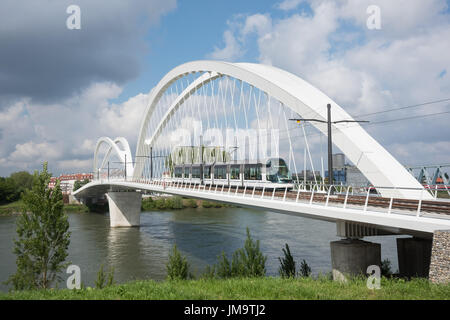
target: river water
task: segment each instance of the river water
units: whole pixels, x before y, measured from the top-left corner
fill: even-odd
[[[261,249],[267,257],[266,267],[268,276],[278,276],[279,259],[282,255],[282,249],[287,242],[298,265],[304,258],[312,269],[313,274],[324,273],[331,271],[330,250],[330,241],[337,240],[335,224],[326,222],[269,212],[240,208],[198,208],[167,211],[143,212],[141,216],[141,226],[134,228],[110,228],[108,214],[80,213],[69,214],[71,237],[68,261],[80,267],[82,282],[87,286],[93,286],[99,269],[102,263],[106,269],[114,267],[114,280],[119,283],[135,279],[150,279],[161,280],[166,277],[166,264],[170,250],[175,243],[182,254],[186,255],[194,274],[201,274],[206,266],[215,263],[219,254],[223,251],[230,256],[234,250],[243,247],[246,236],[246,227],[249,227],[253,239],[260,240]],[[12,252],[13,248],[13,240],[16,235],[15,216],[0,217],[0,291],[7,291],[8,287],[2,283],[16,270],[15,256]],[[384,236],[382,237],[369,237],[364,240],[381,243],[382,259],[389,259],[392,263],[392,271],[398,270],[395,236]],[[65,287],[65,281],[59,285]],[[62,274],[64,279],[69,275]]]

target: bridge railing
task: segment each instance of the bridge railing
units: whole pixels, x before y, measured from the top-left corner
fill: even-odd
[[[259,188],[255,186],[230,186],[226,183],[212,184],[205,184],[189,181],[184,182],[161,178],[151,180],[139,179],[134,182],[155,186],[155,191],[179,193],[187,192],[215,194],[233,198],[246,198],[295,203],[338,208],[359,210],[363,213],[368,211],[392,214],[408,212],[418,217],[425,213],[431,213],[450,214],[450,201],[442,201],[436,200],[438,194],[426,188],[409,188],[352,186],[340,185],[312,184],[299,185],[291,191],[287,186],[274,189]],[[399,196],[399,191],[413,193],[420,196],[413,199],[406,199]],[[444,186],[445,193],[450,190],[449,186]],[[434,195],[434,201],[430,199],[429,194]]]

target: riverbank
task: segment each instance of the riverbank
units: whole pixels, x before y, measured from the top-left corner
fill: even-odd
[[[4,216],[21,214],[23,211],[23,200],[19,200],[14,202],[0,206],[0,216]],[[65,204],[64,207],[64,212],[67,213],[85,213],[89,212],[89,208],[87,206],[80,204]]]
[[[25,291],[9,293],[0,293],[0,299],[33,299],[37,300],[46,299],[83,299],[100,300],[104,299],[113,300],[145,299],[156,300],[175,300],[179,299],[198,300],[214,300],[218,299],[237,300],[257,299],[266,300],[400,300],[421,299],[446,300],[450,299],[450,285],[435,285],[424,279],[409,280],[381,278],[381,288],[377,290],[367,289],[366,280],[362,278],[350,280],[346,283],[340,283],[325,277],[320,277],[316,279],[310,278],[286,279],[275,277],[264,277],[266,278],[226,279],[210,279],[167,281],[156,282],[152,280],[138,281],[112,286],[101,289],[89,288],[78,290],[67,290],[69,289]]]
[[[142,199],[142,203],[141,207],[142,211],[163,210],[177,210],[181,209],[202,207],[205,208],[212,208],[235,207],[234,206],[222,203],[203,200],[184,198],[179,196],[175,196],[163,197],[160,196],[156,197],[147,197]]]

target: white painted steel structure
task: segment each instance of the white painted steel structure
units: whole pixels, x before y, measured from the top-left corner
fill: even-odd
[[[319,90],[300,78],[288,72],[271,66],[247,63],[234,63],[214,61],[195,61],[178,66],[165,75],[155,88],[150,92],[150,101],[144,115],[139,134],[136,156],[145,156],[146,150],[145,145],[151,146],[165,124],[173,115],[178,107],[194,92],[207,83],[218,77],[225,75],[245,82],[264,91],[267,95],[276,99],[300,115],[305,115],[327,121],[327,104],[331,102],[333,121],[348,120],[353,118],[330,98]],[[422,187],[412,175],[389,153],[360,126],[341,123],[342,124],[333,124],[333,142],[373,185],[377,186],[420,189]],[[201,76],[187,88],[181,94],[172,104],[158,126],[151,139],[146,141],[148,121],[152,115],[159,100],[173,82],[188,74],[203,72]],[[390,189],[384,192],[383,196],[391,196],[392,191],[396,197],[419,199],[421,191],[413,190],[398,190]],[[134,179],[138,179],[142,175],[143,167],[142,163],[137,163],[134,173]],[[326,136],[326,126],[316,123],[311,123]],[[431,199],[431,196],[421,195],[425,198]]]
[[[378,193],[390,199],[389,208],[381,209],[367,205],[371,189],[364,189],[365,205],[347,205],[347,198],[354,193],[354,188],[348,187],[341,194],[345,195],[345,202],[341,204],[333,203],[330,186],[318,185],[308,188],[304,185],[297,188],[297,198],[287,197],[287,187],[282,198],[275,196],[275,191],[264,190],[255,192],[255,187],[246,185],[243,190],[236,187],[228,188],[223,184],[207,185],[196,182],[182,183],[168,180],[164,175],[157,177],[145,175],[145,161],[137,161],[134,167],[128,142],[123,138],[110,139],[104,136],[98,140],[94,155],[94,172],[104,168],[110,157],[114,155],[125,165],[127,173],[125,177],[121,175],[102,177],[82,187],[73,194],[80,198],[101,195],[112,190],[133,190],[141,192],[157,192],[229,203],[329,221],[340,222],[345,221],[369,225],[392,233],[429,234],[439,229],[450,229],[450,220],[431,214],[424,214],[421,209],[422,201],[434,199],[432,195],[390,154],[359,125],[333,124],[333,142],[358,168],[376,188]],[[179,66],[170,71],[151,92],[148,106],[143,115],[139,134],[135,159],[148,159],[150,149],[162,135],[168,124],[188,99],[209,83],[222,77],[230,77],[255,87],[302,117],[327,119],[327,104],[332,104],[333,121],[352,120],[351,116],[322,92],[300,78],[280,69],[264,65],[244,63],[233,63],[213,61],[194,61]],[[157,110],[157,105],[173,83],[190,75],[195,76],[193,80],[162,109]],[[417,199],[417,208],[410,210],[397,210],[392,208],[394,199]],[[301,191],[311,191],[311,199],[307,202],[299,196]],[[107,148],[105,156],[99,166],[99,150],[105,144]],[[155,122],[150,133],[148,124],[153,115],[160,113]],[[316,192],[326,196],[326,201],[319,202],[313,197]],[[318,130],[326,135],[326,125],[313,123]]]
[[[100,170],[105,167],[108,161],[113,153],[118,159],[122,163],[126,166],[127,176],[132,177],[134,172],[131,150],[129,146],[128,141],[123,137],[118,137],[113,140],[107,137],[100,137],[97,141],[94,153],[93,172],[95,176]],[[102,145],[106,145],[107,149],[102,161],[100,165],[98,165],[99,152]]]

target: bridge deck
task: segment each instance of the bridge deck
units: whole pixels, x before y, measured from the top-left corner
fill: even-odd
[[[95,181],[86,185],[74,193],[78,198],[103,194],[110,191],[127,190],[138,190],[142,192],[157,192],[222,202],[249,207],[333,222],[340,221],[349,221],[364,224],[368,224],[385,231],[397,234],[408,234],[429,237],[436,230],[450,229],[450,201],[411,200],[403,199],[345,194],[330,195],[324,192],[276,190],[258,190],[253,188],[231,187],[223,185],[209,185],[173,183],[169,183],[162,181]]]

